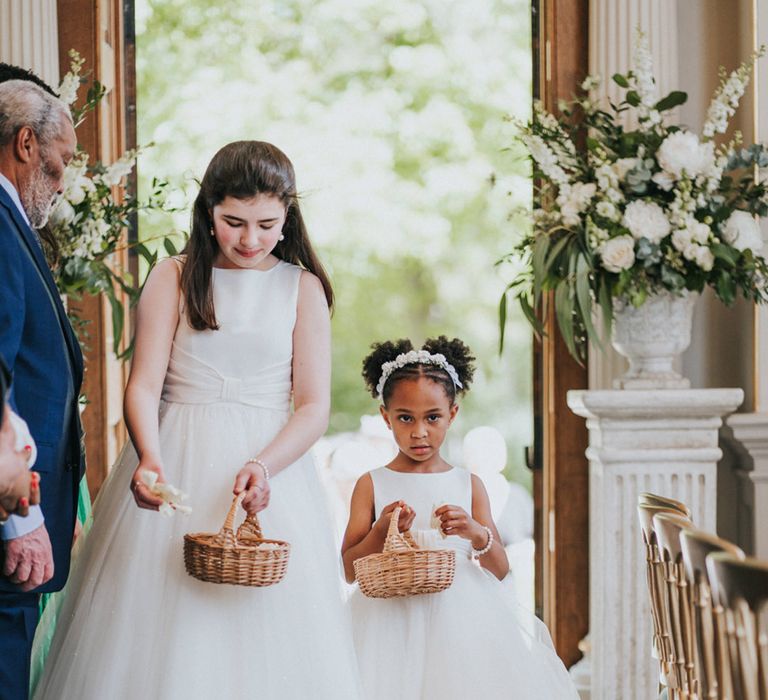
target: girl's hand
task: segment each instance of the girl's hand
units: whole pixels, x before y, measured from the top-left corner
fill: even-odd
[[[271,493],[271,489],[264,471],[257,463],[246,463],[236,477],[233,489],[233,494],[238,495],[244,491],[247,492],[242,502],[243,507],[249,515],[253,515],[265,509],[269,504]]]
[[[399,500],[390,504],[383,508],[378,520],[374,524],[373,528],[378,528],[381,533],[386,534],[390,523],[391,515],[397,506],[401,507],[398,523],[398,528],[401,533],[408,531],[411,527],[415,518],[415,511],[403,501]]]
[[[488,542],[488,532],[462,508],[454,505],[444,505],[435,510],[435,515],[440,519],[442,532],[447,535],[455,535],[467,540],[470,540],[474,549],[479,550],[485,547]]]
[[[162,468],[158,461],[149,459],[142,459],[133,474],[130,487],[136,504],[139,508],[153,510],[157,511],[164,502],[162,498],[153,494],[141,479],[141,474],[142,470],[152,471],[158,474],[158,483],[165,482]]]

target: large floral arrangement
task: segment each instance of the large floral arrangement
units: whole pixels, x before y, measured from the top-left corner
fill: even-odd
[[[649,49],[645,36],[638,31],[632,71],[612,77],[625,92],[623,102],[604,108],[590,97],[601,81],[591,76],[583,84],[584,97],[561,105],[559,119],[536,104],[531,122],[519,125],[522,139],[532,159],[534,177],[539,184],[539,208],[532,210],[532,230],[514,252],[524,256],[527,271],[512,282],[507,291],[514,290],[528,319],[540,331],[541,306],[552,291],[558,325],[572,355],[583,358],[587,337],[600,344],[602,337],[592,320],[595,303],[601,308],[605,334],[611,330],[614,302],[641,306],[650,294],[699,292],[709,285],[723,303],[732,304],[739,293],[759,303],[768,299],[768,272],[757,217],[768,214],[768,192],[757,172],[768,165],[768,148],[758,144],[743,149],[739,133],[728,143],[716,146],[714,136],[725,133],[747,85],[753,62],[764,53],[762,49],[729,75],[721,69],[721,81],[710,104],[701,137],[682,126],[665,124],[664,114],[684,103],[687,94],[677,91],[657,100]]]
[[[155,210],[174,211],[167,197],[169,187],[166,181],[153,180],[151,194],[142,202],[130,192],[127,180],[133,170],[139,150],[127,151],[120,159],[109,165],[98,162],[89,164],[88,154],[79,150],[65,171],[64,191],[51,213],[49,224],[56,243],[54,274],[60,293],[76,298],[84,293],[105,295],[112,307],[114,350],[118,357],[128,357],[131,348],[120,347],[125,314],[124,293],[132,305],[138,298],[139,290],[132,275],[114,262],[114,254],[127,246],[126,231],[135,215],[141,211]],[[74,51],[70,51],[71,69],[63,78],[58,90],[60,98],[71,106],[77,101],[79,89],[89,81],[82,74],[83,59]],[[85,116],[102,98],[104,91],[98,81],[91,81],[81,108],[70,107],[75,125],[79,124]],[[150,262],[154,262],[156,254],[143,244],[133,243],[135,250]],[[163,241],[169,254],[175,254],[176,250],[170,238]],[[84,335],[84,324],[74,317],[75,326]]]

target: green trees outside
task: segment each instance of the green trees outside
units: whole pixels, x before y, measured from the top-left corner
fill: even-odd
[[[474,348],[480,369],[473,391],[466,397],[454,435],[456,443],[465,431],[481,423],[498,427],[510,445],[510,476],[525,480],[521,447],[530,440],[530,331],[511,305],[503,357],[498,354],[498,300],[511,273],[494,265],[522,233],[520,223],[508,218],[511,210],[531,197],[530,171],[518,148],[509,149],[513,129],[504,117],[511,114],[526,118],[530,111],[530,3],[522,0],[274,0],[218,2],[211,0],[136,0],[139,143],[155,143],[140,159],[141,187],[149,187],[152,176],[199,178],[212,154],[227,141],[249,138],[272,141],[295,162],[308,227],[334,280],[338,301],[334,317],[333,400],[332,432],[357,429],[360,415],[377,411],[376,403],[363,390],[359,366],[372,340],[410,336],[415,342],[434,334],[458,335]],[[140,236],[148,238],[168,231],[168,221],[143,221]],[[175,224],[186,229],[184,217]]]

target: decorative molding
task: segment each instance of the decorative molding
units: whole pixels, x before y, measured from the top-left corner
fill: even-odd
[[[60,81],[59,61],[59,51],[57,29],[57,0],[0,0],[0,61],[21,67],[33,71],[54,89]]]
[[[695,524],[708,531],[715,530],[717,498],[717,464],[723,454],[717,442],[723,415],[733,412],[744,399],[742,389],[670,390],[571,391],[568,396],[568,406],[578,415],[586,418],[590,438],[587,453],[590,464],[590,666],[581,671],[591,673],[590,700],[654,700],[658,692],[658,667],[651,655],[652,632],[641,537],[636,507],[639,493],[649,491],[681,500],[690,507]]]

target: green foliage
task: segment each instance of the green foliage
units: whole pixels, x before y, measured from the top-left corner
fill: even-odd
[[[497,301],[511,262],[494,270],[493,263],[509,245],[508,210],[530,198],[529,167],[519,160],[523,149],[500,150],[509,128],[504,119],[512,109],[522,116],[530,107],[529,3],[518,0],[492,0],[479,4],[450,1],[304,0],[222,3],[210,0],[140,0],[137,4],[137,62],[139,97],[139,138],[157,145],[140,160],[140,178],[157,171],[200,176],[216,148],[233,139],[252,138],[273,141],[294,161],[309,231],[330,271],[337,294],[334,328],[331,431],[357,429],[360,415],[377,411],[376,403],[364,392],[359,367],[371,341],[408,336],[417,342],[436,332],[460,336],[479,357],[480,372],[474,390],[465,398],[459,418],[468,427],[483,423],[499,427],[511,445],[518,475],[522,475],[522,445],[530,440],[530,335],[522,313],[514,308],[500,310]],[[509,328],[505,356],[497,357],[496,314],[504,312]],[[157,237],[168,224],[142,220],[141,237]]]

